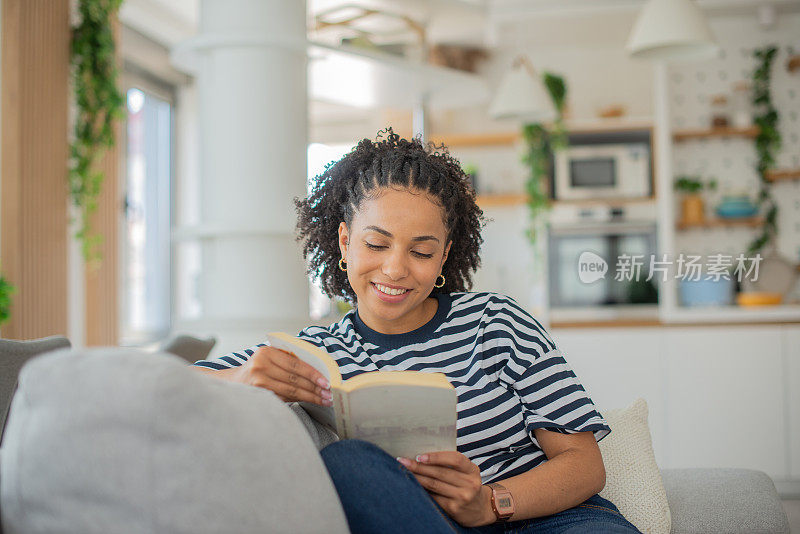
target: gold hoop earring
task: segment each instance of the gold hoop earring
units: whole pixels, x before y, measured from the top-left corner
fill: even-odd
[[[443,278],[442,279],[441,284],[434,284],[434,287],[439,288],[443,287],[445,284],[445,278],[443,274],[440,274],[438,278],[437,276],[437,282],[439,277]]]
[[[346,272],[347,270],[346,266],[343,266],[343,258],[340,258],[338,265],[341,271],[342,271]]]

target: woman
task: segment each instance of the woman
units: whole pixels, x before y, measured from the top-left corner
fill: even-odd
[[[375,142],[365,139],[319,176],[309,197],[298,202],[298,231],[310,272],[319,275],[325,293],[352,301],[356,308],[330,327],[307,327],[297,336],[325,349],[337,360],[344,379],[372,370],[410,370],[445,373],[458,393],[458,451],[436,451],[413,458],[392,458],[377,447],[358,440],[337,441],[321,451],[353,532],[637,532],[612,503],[596,495],[605,485],[605,471],[597,442],[611,431],[544,328],[512,299],[495,293],[470,293],[471,275],[478,268],[483,218],[466,175],[448,152],[400,138],[389,129],[386,139]],[[329,385],[318,372],[293,356],[262,344],[248,350],[195,364],[213,375],[272,390],[280,399],[331,405]]]

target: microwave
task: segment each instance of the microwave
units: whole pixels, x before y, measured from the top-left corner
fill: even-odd
[[[581,200],[611,198],[625,198],[648,197],[652,194],[650,148],[648,143],[620,143],[618,144],[598,144],[570,146],[554,153],[554,198],[558,200]]]

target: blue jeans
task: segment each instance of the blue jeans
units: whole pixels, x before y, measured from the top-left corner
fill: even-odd
[[[575,507],[549,516],[517,521],[501,522],[479,527],[463,527],[449,517],[417,481],[413,474],[395,459],[374,445],[360,440],[342,440],[322,448],[321,455],[337,491],[351,531],[355,534],[368,533],[406,533],[521,534],[548,533],[571,534],[586,533],[609,534],[625,534],[641,532],[626,520],[613,503],[596,495]]]

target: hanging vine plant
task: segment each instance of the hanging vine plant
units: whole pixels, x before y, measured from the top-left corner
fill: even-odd
[[[530,225],[528,232],[528,236],[531,242],[535,244],[537,237],[537,226],[540,216],[551,208],[546,183],[547,178],[550,174],[550,154],[555,150],[565,148],[568,142],[566,129],[563,120],[563,114],[567,91],[566,83],[562,77],[549,72],[543,72],[543,79],[557,112],[557,116],[550,129],[541,123],[526,124],[523,128],[523,136],[528,150],[523,157],[523,162],[529,167],[530,173],[526,183],[526,190],[528,198]]]
[[[17,290],[4,276],[0,274],[0,326],[10,318],[11,305],[12,301],[11,296]]]
[[[771,96],[771,68],[778,50],[774,45],[754,50],[754,55],[760,62],[752,74],[753,86],[752,102],[757,113],[753,120],[760,130],[755,140],[755,146],[758,158],[756,169],[760,177],[760,189],[757,202],[760,212],[765,205],[765,218],[761,234],[752,241],[748,247],[748,256],[754,255],[774,240],[777,235],[777,221],[778,207],[771,194],[770,182],[767,178],[767,171],[774,167],[776,154],[781,148],[781,136],[778,129],[779,117],[778,111],[773,104]]]
[[[101,259],[98,249],[103,237],[92,232],[90,219],[98,206],[98,199],[104,178],[103,173],[97,169],[97,164],[107,150],[115,145],[114,121],[123,117],[124,98],[117,87],[118,72],[112,21],[123,0],[78,0],[80,23],[73,29],[71,52],[72,75],[77,111],[74,128],[74,137],[70,151],[70,166],[68,176],[70,199],[78,211],[78,229],[75,236],[81,241],[83,256],[88,263],[95,263]]]

